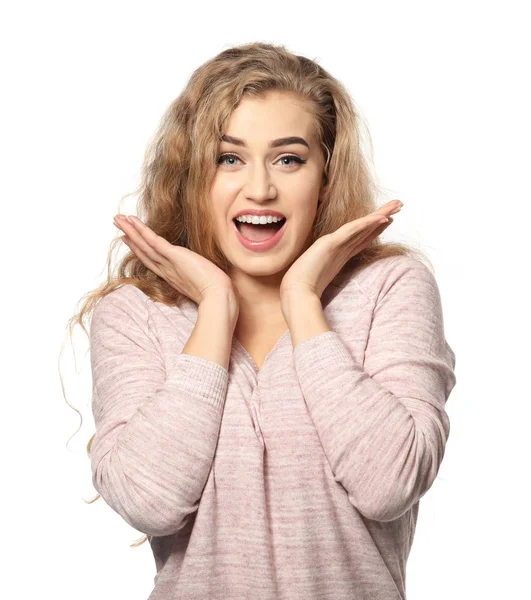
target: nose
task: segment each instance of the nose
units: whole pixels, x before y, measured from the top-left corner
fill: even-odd
[[[243,189],[244,195],[247,198],[258,202],[262,202],[276,197],[276,190],[272,182],[267,168],[262,165],[255,165],[248,170],[248,176]]]

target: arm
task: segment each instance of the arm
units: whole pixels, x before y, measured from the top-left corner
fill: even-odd
[[[392,521],[402,515],[426,493],[435,479],[443,457],[450,426],[445,404],[455,384],[455,355],[444,337],[441,300],[436,281],[426,266],[416,259],[408,258],[394,261],[383,276],[385,280],[376,300],[370,332],[363,365],[356,362],[336,331],[326,331],[323,314],[314,301],[308,300],[305,327],[301,318],[294,336],[299,342],[294,348],[294,363],[301,388],[335,478],[346,489],[350,502],[367,518],[380,521]],[[310,338],[304,327],[324,330]],[[291,313],[300,315],[303,309],[299,303],[298,310]]]
[[[194,330],[185,348],[188,353],[177,354],[167,371],[159,351],[148,331],[148,311],[145,300],[134,287],[128,286],[119,289],[104,297],[95,308],[90,329],[90,346],[93,387],[93,409],[96,431],[90,457],[94,486],[108,504],[134,528],[148,535],[159,536],[173,534],[185,524],[187,516],[196,510],[210,470],[217,442],[227,388],[228,372],[217,360],[227,365],[233,326],[229,318],[223,319],[224,307],[222,302],[202,304]]]

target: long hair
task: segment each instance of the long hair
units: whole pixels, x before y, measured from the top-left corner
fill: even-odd
[[[342,84],[313,60],[290,52],[282,45],[255,42],[232,47],[221,52],[194,71],[181,94],[170,104],[145,152],[139,187],[132,194],[137,195],[137,215],[153,231],[175,245],[181,245],[205,257],[227,273],[230,264],[217,245],[211,213],[208,204],[209,192],[215,173],[220,140],[231,114],[244,97],[258,97],[269,90],[283,91],[295,94],[314,116],[314,130],[325,160],[324,174],[326,185],[325,200],[318,205],[310,242],[376,210],[379,190],[363,143],[368,142],[372,161],[372,140],[361,135],[366,128],[361,116],[348,92]],[[121,237],[116,237],[110,244],[107,260],[107,280],[80,300],[82,308],[67,322],[70,338],[74,325],[79,324],[88,336],[84,323],[102,298],[124,284],[134,285],[155,301],[180,306],[184,297],[164,280],[148,269],[132,251],[126,253],[116,267],[112,269],[112,254]],[[419,250],[401,243],[384,243],[378,236],[364,249],[349,260],[345,268],[354,264],[366,266],[377,260],[394,255],[414,255],[433,269],[429,259]],[[86,444],[89,457],[95,433]],[[130,546],[136,547],[147,540],[145,536]],[[89,503],[101,497],[97,495]]]

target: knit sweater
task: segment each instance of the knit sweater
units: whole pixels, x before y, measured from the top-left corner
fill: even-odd
[[[444,407],[455,382],[455,354],[445,339],[440,292],[432,272],[421,261],[408,255],[383,258],[368,266],[343,269],[320,297],[329,329],[293,347],[289,330],[275,343],[260,369],[234,335],[228,369],[209,359],[181,353],[197,320],[197,304],[188,298],[180,308],[154,301],[130,283],[122,286],[98,301],[89,329],[93,388],[92,403],[96,432],[90,456],[93,485],[108,505],[135,529],[147,535],[155,560],[154,588],[149,600],[406,600],[406,564],[413,540],[421,498],[435,482],[451,427]]]

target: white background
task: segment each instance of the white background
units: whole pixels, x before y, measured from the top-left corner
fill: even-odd
[[[0,11],[1,83],[2,302],[4,355],[1,434],[3,550],[0,596],[7,598],[110,599],[146,600],[152,590],[155,566],[148,542],[134,550],[128,544],[141,537],[102,501],[84,503],[95,495],[85,446],[94,430],[91,412],[88,344],[84,333],[76,327],[73,347],[67,342],[65,325],[82,297],[105,278],[104,266],[110,241],[118,232],[112,223],[122,196],[136,189],[144,150],[167,106],[182,90],[193,70],[226,47],[248,41],[279,43],[318,62],[346,85],[367,122],[374,146],[374,163],[387,200],[398,197],[406,204],[384,236],[420,246],[433,260],[443,301],[446,336],[457,357],[457,384],[447,404],[452,430],[438,478],[421,503],[416,536],[408,564],[408,600],[531,599],[530,558],[529,428],[530,412],[529,298],[525,293],[530,276],[527,211],[530,204],[529,177],[530,154],[529,21],[524,15],[525,2],[356,2],[60,2],[18,2]],[[62,394],[58,365],[64,377],[66,399],[83,414],[83,425]],[[134,213],[134,197],[123,204],[123,213]]]

